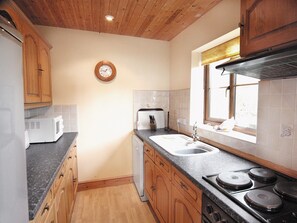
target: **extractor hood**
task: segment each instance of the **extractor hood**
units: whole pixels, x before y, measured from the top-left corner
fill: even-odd
[[[273,50],[263,53],[255,55],[248,57],[238,59],[221,64],[215,67],[218,69],[222,69],[224,74],[232,73],[239,74],[260,79],[264,80],[273,79],[280,79],[293,77],[297,77],[297,46],[278,50]]]

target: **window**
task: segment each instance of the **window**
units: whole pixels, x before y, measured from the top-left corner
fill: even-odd
[[[218,49],[222,48],[225,49],[224,44],[228,43],[230,47],[230,41],[206,51],[207,54],[202,55],[202,59],[207,58],[205,65],[204,63],[205,79],[205,104],[204,121],[205,123],[218,124],[229,118],[234,117],[236,122],[235,130],[250,134],[255,135],[256,131],[257,119],[258,85],[258,79],[247,77],[237,74],[221,75],[222,71],[215,69],[216,66],[229,60],[230,60],[230,56]],[[236,54],[231,55],[236,57]]]
[[[222,75],[220,70],[215,69],[215,66],[226,61],[218,61],[205,65],[205,123],[219,124],[229,118],[234,117],[236,122],[236,126],[235,130],[241,131],[250,134],[255,134],[257,122],[257,113],[258,91],[258,79],[243,76],[234,74],[226,75]]]

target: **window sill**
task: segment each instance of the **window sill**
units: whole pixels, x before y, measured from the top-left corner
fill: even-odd
[[[213,133],[229,137],[243,141],[251,143],[256,144],[256,136],[254,136],[242,133],[243,132],[233,131],[226,132],[224,131],[220,131],[213,129],[213,126],[203,124],[198,127],[202,130],[205,130],[210,132]]]

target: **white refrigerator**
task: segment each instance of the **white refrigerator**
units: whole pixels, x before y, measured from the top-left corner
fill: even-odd
[[[25,223],[29,221],[28,212],[27,184],[26,169],[26,160],[24,140],[24,112],[23,89],[22,62],[22,37],[16,29],[11,24],[6,14],[3,16],[2,11],[0,11],[0,96],[0,223]]]

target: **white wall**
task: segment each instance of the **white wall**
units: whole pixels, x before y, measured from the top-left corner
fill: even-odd
[[[170,42],[171,51],[171,55],[170,59],[171,63],[170,89],[173,90],[190,88],[191,68],[191,59],[192,51],[217,38],[237,28],[240,20],[240,0],[224,0],[216,6],[194,23],[186,29],[176,37]]]
[[[77,104],[78,112],[78,128],[79,132],[78,149],[79,181],[86,181],[123,176],[132,174],[131,137],[133,126],[133,90],[169,90],[170,48],[169,42],[144,39],[139,38],[83,31],[39,26],[41,32],[54,47],[51,51],[52,67],[53,104]],[[109,60],[117,67],[117,76],[111,83],[104,83],[96,79],[94,72],[95,65],[102,60]]]

